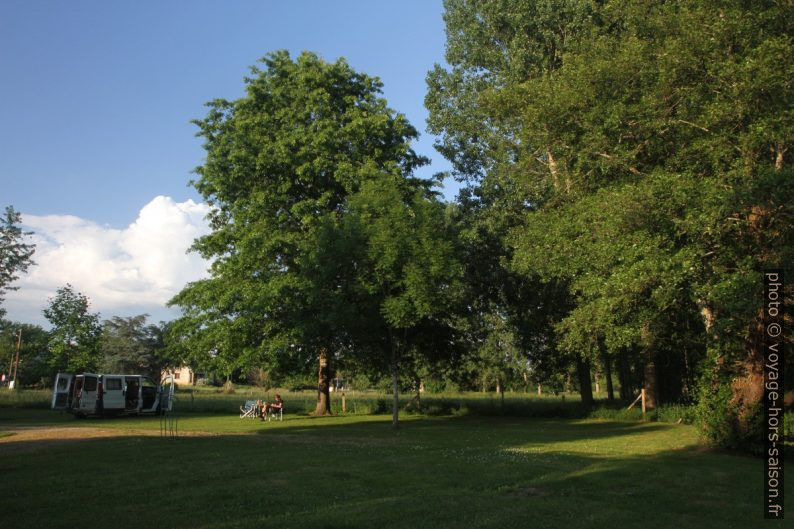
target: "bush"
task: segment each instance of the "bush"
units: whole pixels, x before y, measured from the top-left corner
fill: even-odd
[[[390,402],[385,399],[377,399],[374,407],[370,413],[377,415],[390,413],[392,410],[392,406]]]
[[[686,424],[695,424],[697,421],[697,409],[695,406],[679,405],[670,405],[661,407],[656,410],[656,418],[661,422],[675,423],[679,422]]]
[[[422,400],[416,399],[412,399],[403,406],[402,410],[409,414],[419,414],[431,416],[441,416],[457,414],[461,406],[459,403],[443,399],[428,399]]]
[[[735,426],[737,419],[734,407],[731,404],[731,391],[728,383],[714,388],[703,388],[696,413],[696,421],[699,427],[703,440],[709,445],[733,449],[742,448],[742,443]]]

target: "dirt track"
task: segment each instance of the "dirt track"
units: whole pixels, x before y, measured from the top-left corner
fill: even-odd
[[[84,427],[16,427],[8,430],[0,430],[0,434],[9,433],[13,434],[0,437],[0,445],[32,441],[51,440],[73,440],[128,436],[158,436],[160,431],[144,430],[135,430],[100,428]]]
[[[128,429],[81,427],[56,427],[44,426],[42,427],[17,427],[5,429],[0,429],[0,454],[11,452],[37,450],[59,443],[79,442],[92,439],[122,437],[160,437],[160,430],[142,429]],[[179,431],[179,437],[205,437],[219,435],[215,433],[191,431]]]

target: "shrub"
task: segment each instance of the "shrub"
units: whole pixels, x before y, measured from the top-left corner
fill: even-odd
[[[374,407],[370,413],[377,415],[391,413],[392,409],[391,403],[385,399],[377,399]]]
[[[695,406],[687,405],[669,405],[660,407],[656,411],[656,418],[661,422],[675,423],[679,422],[686,424],[695,424],[697,421],[697,410]]]
[[[697,409],[696,418],[703,440],[708,444],[728,448],[738,448],[742,445],[735,429],[736,417],[735,411],[731,405],[731,390],[728,384],[715,387],[703,388]]]

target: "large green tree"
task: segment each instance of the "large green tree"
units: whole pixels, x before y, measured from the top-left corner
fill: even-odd
[[[786,4],[770,1],[736,2],[728,1],[653,3],[632,0],[570,3],[553,15],[547,8],[555,4],[518,1],[482,2],[460,0],[447,2],[453,69],[430,76],[442,89],[429,99],[447,133],[444,144],[487,145],[473,152],[486,161],[477,165],[495,187],[516,189],[527,210],[524,222],[511,230],[515,270],[566,283],[575,309],[556,326],[562,347],[585,356],[600,348],[634,350],[643,356],[646,386],[653,397],[664,393],[656,378],[661,356],[673,354],[687,377],[686,355],[708,348],[707,377],[701,396],[706,437],[725,444],[750,441],[757,436],[763,369],[761,342],[761,273],[766,268],[783,267],[792,260],[792,174],[785,158],[791,147],[793,118],[792,10]],[[456,111],[449,94],[465,94],[486,127],[482,131]],[[517,14],[546,10],[531,23]],[[545,25],[557,15],[560,24]],[[453,73],[455,82],[442,83]]]
[[[209,217],[212,233],[197,240],[192,248],[211,261],[211,278],[190,284],[171,302],[184,308],[184,316],[173,326],[183,345],[197,355],[206,356],[211,352],[229,374],[246,365],[306,364],[309,360],[319,365],[317,414],[330,413],[328,393],[329,363],[341,352],[349,349],[350,339],[345,330],[358,309],[350,300],[357,289],[346,240],[335,235],[350,195],[359,192],[363,183],[389,174],[400,178],[405,185],[420,188],[428,186],[410,176],[415,168],[427,162],[412,151],[409,144],[418,134],[403,116],[388,108],[380,93],[380,80],[352,70],[343,59],[330,64],[308,52],[293,60],[286,51],[269,54],[245,81],[247,95],[235,101],[217,100],[210,103],[208,116],[196,122],[207,153],[205,163],[196,170],[195,187],[213,207]]]
[[[18,274],[26,272],[29,266],[33,264],[32,257],[35,250],[35,245],[25,242],[25,237],[31,233],[23,232],[19,225],[21,221],[21,214],[9,205],[0,219],[0,305],[4,298],[4,294],[10,290],[16,290],[10,284],[18,278]],[[0,318],[5,314],[5,310],[0,307]]]
[[[349,214],[344,218],[346,231],[354,234],[361,242],[353,267],[357,283],[364,288],[355,302],[368,313],[355,322],[350,334],[356,344],[376,353],[381,360],[387,360],[392,380],[393,408],[392,425],[398,427],[399,393],[399,369],[401,362],[428,360],[436,353],[446,352],[447,348],[438,345],[428,350],[427,346],[434,338],[444,334],[451,306],[459,289],[460,267],[457,260],[453,228],[444,206],[432,193],[409,185],[397,175],[384,175],[380,178],[364,182],[361,190],[350,198]]]
[[[447,28],[447,68],[438,65],[427,75],[428,91],[425,102],[429,112],[428,129],[441,137],[435,147],[452,162],[454,176],[468,184],[459,197],[457,213],[467,290],[461,312],[464,322],[461,328],[469,344],[493,343],[506,330],[518,338],[522,352],[531,363],[537,383],[551,377],[568,363],[577,362],[583,371],[588,365],[578,355],[564,356],[559,354],[553,326],[570,308],[564,278],[543,280],[539,275],[531,272],[517,274],[510,267],[515,249],[508,239],[511,230],[524,224],[526,212],[538,208],[554,186],[537,185],[526,158],[545,157],[546,151],[541,147],[526,153],[519,136],[523,128],[522,116],[525,103],[520,96],[521,82],[550,74],[562,65],[562,57],[578,32],[592,23],[596,7],[593,2],[505,0],[486,2],[475,0],[447,0],[444,17]],[[558,189],[570,186],[560,177],[555,185]],[[582,400],[591,401],[592,395],[584,390]],[[469,352],[478,357],[478,345]],[[502,320],[501,326],[487,325]]]
[[[169,356],[169,349],[165,347],[164,330],[165,324],[157,325],[147,323],[148,314],[129,317],[114,317],[102,323],[102,330],[100,338],[100,350],[102,355],[101,368],[104,372],[123,373],[146,373],[158,381],[165,366],[174,364]]]
[[[49,363],[54,372],[66,371],[74,373],[96,370],[99,366],[101,358],[99,343],[101,327],[99,314],[90,312],[90,303],[88,298],[80,292],[76,292],[71,285],[67,285],[57,290],[55,297],[49,299],[48,305],[43,311],[45,317],[52,326],[49,344]]]

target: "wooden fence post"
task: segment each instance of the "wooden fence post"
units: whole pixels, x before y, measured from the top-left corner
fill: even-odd
[[[646,412],[646,392],[645,388],[642,388],[641,392],[642,410],[643,415],[645,418]]]

